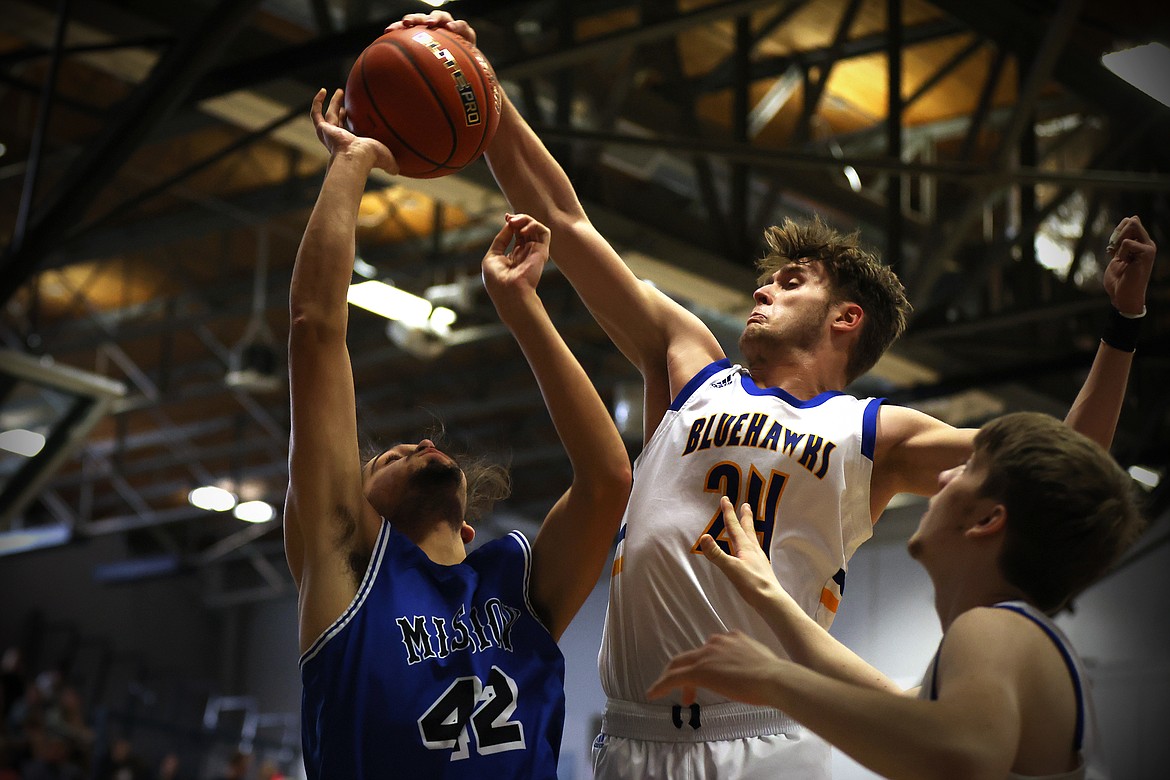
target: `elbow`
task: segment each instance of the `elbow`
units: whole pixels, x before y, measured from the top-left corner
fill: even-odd
[[[344,311],[339,314],[327,312],[318,306],[302,305],[295,302],[290,302],[289,345],[292,350],[298,343],[317,342],[340,339],[344,342],[346,326]]]
[[[574,487],[575,492],[585,493],[598,516],[612,520],[616,527],[625,511],[632,484],[632,470],[628,461],[623,458],[610,463],[596,465],[587,479],[578,479]]]

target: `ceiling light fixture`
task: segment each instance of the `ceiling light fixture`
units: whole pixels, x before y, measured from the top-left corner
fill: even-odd
[[[266,318],[266,273],[268,262],[268,232],[262,229],[258,233],[257,240],[258,248],[254,283],[252,316],[240,341],[230,353],[228,370],[224,380],[227,386],[249,392],[273,392],[283,388],[284,378],[280,369],[280,357],[275,345],[276,341]]]
[[[373,279],[378,275],[378,271],[376,267],[359,256],[355,256],[354,263],[354,272],[359,275],[367,279]]]
[[[41,452],[44,447],[46,440],[44,435],[40,433],[18,428],[0,432],[0,449],[28,458],[32,458]]]
[[[1161,476],[1158,472],[1150,468],[1139,465],[1133,465],[1128,468],[1128,472],[1134,481],[1152,490],[1160,484]]]
[[[188,495],[188,500],[191,505],[207,511],[224,512],[229,510],[236,506],[236,496],[228,490],[215,486],[203,486],[191,490]]]
[[[233,514],[237,519],[251,523],[265,523],[271,521],[275,516],[275,508],[266,501],[258,500],[252,500],[240,503],[234,507]]]
[[[371,280],[350,285],[347,295],[347,299],[349,303],[391,320],[396,320],[415,327],[425,326],[432,312],[432,306],[429,301],[381,281]]]
[[[1160,43],[1149,43],[1118,51],[1104,54],[1101,59],[1103,65],[1117,76],[1165,105],[1170,106],[1170,82],[1165,75],[1170,72],[1170,48]]]

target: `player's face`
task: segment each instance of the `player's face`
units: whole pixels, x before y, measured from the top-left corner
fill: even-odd
[[[976,453],[965,463],[940,473],[938,479],[939,490],[932,496],[916,530],[908,540],[908,549],[912,557],[920,560],[924,553],[933,551],[959,535],[973,523],[977,521],[996,503],[982,495],[982,490],[987,474]]]
[[[739,346],[749,364],[763,357],[770,346],[777,345],[799,349],[809,349],[829,333],[828,320],[832,298],[830,280],[822,265],[817,261],[794,262],[782,266],[754,292],[754,306],[740,338]]]
[[[417,513],[436,508],[441,513],[456,512],[461,521],[466,499],[466,483],[462,470],[454,459],[437,449],[431,440],[425,438],[416,444],[398,444],[367,462],[363,468],[363,490],[366,498],[381,516],[389,518],[406,513]]]

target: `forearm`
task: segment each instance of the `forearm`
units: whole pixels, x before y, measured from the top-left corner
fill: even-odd
[[[1125,396],[1129,374],[1133,359],[1133,353],[1116,349],[1102,342],[1099,347],[1089,373],[1065,419],[1065,423],[1107,449],[1111,446]]]
[[[502,319],[513,334],[535,376],[553,423],[573,467],[575,489],[613,489],[615,481],[628,480],[629,463],[624,446],[609,413],[584,370],[556,330],[535,291],[527,291],[517,299],[497,307]]]
[[[874,772],[890,778],[1003,778],[1009,769],[1015,752],[998,746],[1006,731],[993,722],[983,723],[970,707],[944,701],[925,701],[866,688],[837,680],[791,663],[780,662],[769,675],[767,686],[770,702]]]
[[[505,97],[499,128],[485,156],[492,173],[514,211],[529,214],[548,226],[556,235],[567,221],[585,220],[585,212],[578,199],[571,182],[560,165],[507,97]]]
[[[301,242],[294,267],[290,288],[290,305],[294,321],[301,317],[344,316],[346,311],[346,294],[352,275],[358,210],[372,161],[359,154],[340,153],[331,163]]]
[[[511,103],[505,100],[501,125],[486,155],[492,173],[515,211],[531,215],[549,227],[555,237],[554,260],[595,318],[622,353],[640,370],[648,364],[660,364],[664,358],[667,333],[659,293],[639,280],[589,220],[565,172]]]
[[[900,695],[904,692],[899,686],[836,639],[804,612],[794,600],[777,585],[752,604],[780,641],[791,660],[811,670],[840,681]]]

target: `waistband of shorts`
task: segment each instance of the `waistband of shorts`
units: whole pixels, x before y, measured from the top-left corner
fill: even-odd
[[[602,733],[616,737],[665,742],[702,742],[739,739],[798,732],[802,728],[796,721],[779,710],[733,702],[727,702],[700,706],[658,705],[608,699],[602,717]]]

